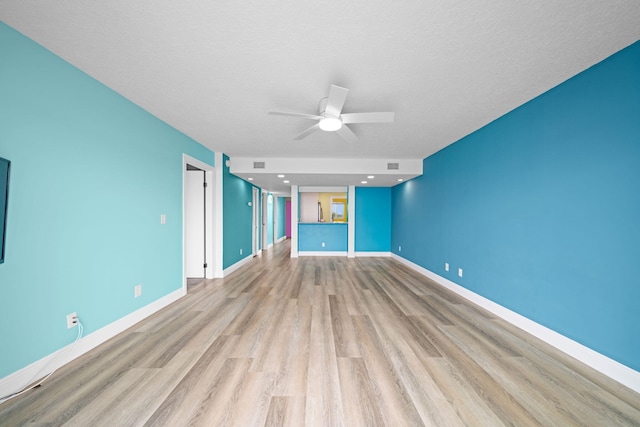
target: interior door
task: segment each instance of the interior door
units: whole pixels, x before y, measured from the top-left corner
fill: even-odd
[[[186,175],[185,210],[185,273],[187,278],[205,278],[206,259],[205,198],[205,172],[189,165]]]

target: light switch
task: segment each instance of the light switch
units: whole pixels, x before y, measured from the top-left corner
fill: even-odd
[[[160,223],[164,225],[165,223],[166,225],[166,214],[161,214]]]

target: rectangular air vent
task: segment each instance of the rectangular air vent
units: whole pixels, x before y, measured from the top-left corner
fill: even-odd
[[[253,162],[253,168],[256,169],[265,169],[265,163],[264,161],[262,162]]]
[[[399,170],[399,163],[388,163],[387,165],[387,169],[390,170]]]

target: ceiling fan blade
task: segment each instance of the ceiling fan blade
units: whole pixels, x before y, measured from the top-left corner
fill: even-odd
[[[331,85],[330,91],[325,109],[325,114],[331,116],[335,117],[339,117],[345,102],[349,90],[335,85]]]
[[[317,131],[318,129],[319,131],[319,124],[315,124],[315,125],[309,128],[302,133],[293,138],[295,140],[300,140]]]
[[[354,134],[352,130],[350,129],[345,125],[344,124],[341,128],[336,131],[337,134],[345,140],[350,143],[354,143],[358,141],[358,137]]]
[[[340,117],[343,123],[385,123],[394,121],[394,112],[374,112],[370,113],[352,113],[342,114]]]
[[[307,114],[296,113],[282,112],[270,112],[267,114],[271,115],[275,115],[286,116],[301,118],[315,120],[319,120],[323,118],[322,116],[313,115]]]

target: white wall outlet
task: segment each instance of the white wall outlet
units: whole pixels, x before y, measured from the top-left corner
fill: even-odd
[[[325,242],[322,242],[321,245],[324,249],[325,246]]]
[[[166,224],[166,214],[161,214],[160,222],[162,225]]]
[[[401,246],[398,246],[398,251],[401,252]]]
[[[445,263],[445,271],[449,271],[449,263]]]
[[[458,275],[459,277],[463,277],[463,270],[464,269],[460,268],[458,270]]]
[[[66,316],[67,324],[68,329],[75,327],[78,323],[78,317],[76,312],[72,312],[74,313],[71,313]]]
[[[142,285],[136,285],[134,288],[134,297],[137,298],[141,296],[142,294]]]
[[[244,254],[243,253],[243,249],[241,247],[240,251],[240,255]]]

